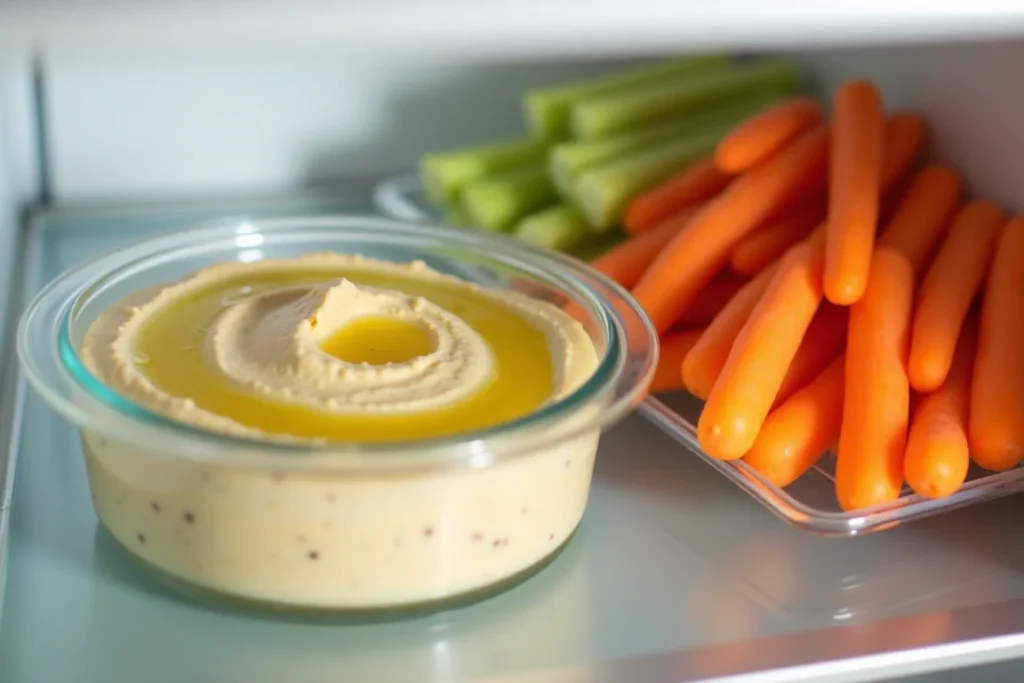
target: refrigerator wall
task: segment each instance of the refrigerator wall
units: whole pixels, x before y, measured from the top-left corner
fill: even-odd
[[[263,192],[277,193],[308,185],[404,168],[429,149],[483,141],[518,131],[520,124],[519,95],[529,87],[607,70],[608,62],[584,61],[533,63],[464,61],[438,58],[416,59],[374,54],[344,57],[312,51],[298,54],[262,53],[240,55],[233,51],[213,51],[191,56],[174,51],[106,51],[54,51],[45,61],[45,92],[54,195],[59,201],[222,195]]]
[[[607,64],[583,54],[557,61],[505,60],[498,62],[467,58],[376,54],[340,55],[330,51],[272,52],[149,50],[92,50],[82,48],[50,51],[43,62],[46,125],[53,196],[57,201],[193,196],[280,191],[408,167],[425,151],[513,135],[521,130],[520,95],[525,88],[607,68]],[[939,155],[955,164],[976,189],[1012,206],[1020,197],[1024,142],[1019,126],[1024,110],[1024,91],[1014,86],[1024,59],[1024,39],[992,42],[826,50],[798,54],[824,93],[849,76],[869,76],[883,87],[887,106],[916,108],[929,115]]]
[[[33,115],[30,62],[25,54],[6,53],[0,48],[0,285],[6,293],[13,281],[19,209],[33,199],[38,191],[38,182],[35,127]],[[6,295],[0,298],[0,354],[2,354],[10,315],[6,308]]]

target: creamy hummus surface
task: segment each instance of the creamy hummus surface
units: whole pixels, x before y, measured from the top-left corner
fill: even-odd
[[[398,442],[458,435],[522,418],[574,390],[592,374],[598,361],[596,348],[581,324],[551,304],[511,292],[487,290],[437,272],[418,262],[401,264],[327,252],[288,260],[219,264],[175,282],[138,292],[105,311],[88,330],[80,352],[88,369],[115,391],[169,418],[206,430],[272,441]],[[483,588],[537,564],[570,536],[585,508],[598,436],[597,428],[564,442],[477,470],[411,468],[408,473],[289,472],[286,454],[279,468],[209,465],[83,432],[87,464],[97,512],[111,533],[135,554],[180,580],[227,595],[292,606],[336,609],[384,607],[435,600]]]

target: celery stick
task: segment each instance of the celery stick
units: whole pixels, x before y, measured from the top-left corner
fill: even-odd
[[[711,153],[718,142],[736,123],[729,121],[723,121],[702,132],[664,145],[658,145],[586,171],[578,177],[573,190],[573,198],[593,228],[599,231],[604,231],[614,226],[627,202],[638,193],[656,184],[678,170],[686,167],[701,157]]]
[[[565,85],[535,90],[527,93],[524,99],[524,106],[529,125],[536,134],[552,140],[566,139],[571,132],[570,110],[575,103],[590,98],[624,92],[642,86],[671,82],[691,74],[697,74],[727,67],[730,60],[724,56],[703,56],[685,58],[645,65],[625,71]]]
[[[533,164],[467,183],[460,192],[460,203],[471,223],[475,227],[497,232],[507,231],[522,217],[555,202],[557,197],[543,164]]]
[[[626,238],[624,233],[620,230],[615,230],[604,234],[589,236],[584,242],[568,250],[570,254],[578,259],[585,261],[592,261],[613,247],[622,242]]]
[[[570,193],[576,177],[583,170],[624,155],[637,152],[651,145],[679,138],[691,128],[693,117],[688,116],[672,122],[633,132],[600,139],[580,140],[560,144],[553,147],[548,157],[548,166],[549,174],[556,188],[564,194]]]
[[[648,128],[604,138],[581,140],[559,144],[553,147],[548,157],[549,174],[557,189],[564,195],[570,194],[576,177],[585,170],[637,152],[654,145],[667,143],[691,135],[719,122],[727,120],[738,123],[781,99],[779,95],[759,93],[752,96],[746,93],[741,97],[731,99],[719,107],[686,114]]]
[[[799,72],[795,63],[782,59],[771,59],[725,70],[711,71],[676,80],[668,84],[659,83],[642,89],[584,100],[573,106],[571,116],[574,135],[578,137],[597,137],[648,125],[650,121],[675,113],[680,114],[698,109],[723,98],[751,91],[773,91],[778,94],[794,93],[799,84]]]
[[[557,250],[569,250],[586,239],[589,231],[586,221],[576,208],[567,204],[558,204],[525,217],[514,227],[514,234],[520,239],[528,243]]]
[[[428,154],[423,157],[420,164],[421,183],[425,195],[430,202],[439,205],[453,202],[462,186],[469,182],[516,166],[543,161],[547,152],[548,145],[545,141],[533,139],[519,139],[480,146]]]

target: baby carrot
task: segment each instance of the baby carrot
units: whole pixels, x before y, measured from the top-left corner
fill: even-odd
[[[894,249],[882,247],[875,251],[864,295],[850,308],[846,358],[844,406],[835,477],[838,501],[844,510],[855,510],[894,500],[898,497],[903,483],[903,457],[907,433],[910,393],[906,370],[913,288],[913,270],[905,255]]]
[[[831,362],[842,353],[846,343],[848,316],[848,308],[838,307],[825,302],[819,309],[812,320],[780,386],[774,405],[779,406],[798,390],[815,378]]]
[[[950,369],[963,323],[973,300],[983,285],[1002,226],[1007,219],[1003,211],[991,202],[973,201],[963,206],[954,219],[948,235],[922,281],[918,294],[913,322],[908,370],[911,386],[919,392],[933,391],[943,384]]]
[[[804,239],[824,218],[825,210],[822,202],[814,199],[782,213],[748,235],[736,244],[729,257],[730,267],[739,274],[753,276],[784,253],[787,249],[800,240]]]
[[[1003,227],[990,270],[982,302],[978,344],[971,390],[969,437],[972,458],[980,466],[990,470],[1005,470],[1016,466],[1024,455],[1024,296],[1024,217],[1017,216]]]
[[[858,300],[863,293],[871,264],[874,238],[877,225],[883,150],[883,117],[881,96],[871,83],[855,79],[841,86],[833,100],[833,133],[831,143],[828,218],[828,233],[825,262],[824,283],[826,298],[834,304],[848,305]]]
[[[727,173],[739,173],[747,170],[766,160],[800,134],[820,123],[822,116],[821,107],[815,100],[805,96],[797,96],[784,101],[749,118],[734,129],[719,142],[714,154],[714,161],[718,168]]]
[[[771,281],[779,265],[777,260],[751,280],[735,295],[706,328],[705,332],[683,362],[684,381],[690,393],[703,400],[707,399],[725,363],[736,338]],[[825,235],[824,226],[819,226],[805,242],[823,248]]]
[[[704,326],[711,322],[736,294],[741,290],[748,280],[728,273],[721,273],[711,281],[675,323],[673,327],[685,327]]]
[[[927,133],[924,121],[919,115],[904,112],[892,115],[886,120],[882,170],[882,194],[880,200],[878,226],[884,226],[890,222],[911,180],[909,176],[924,146]]]
[[[970,461],[967,432],[970,397],[971,373],[975,355],[977,331],[976,321],[970,319],[964,327],[957,345],[952,367],[945,381],[937,391],[922,395],[912,418],[907,443],[904,464],[904,473],[907,483],[920,495],[931,498],[945,497],[959,490],[966,478]]]
[[[880,201],[879,210],[879,217],[878,226],[885,226],[889,224],[894,216],[903,198],[910,183],[904,178],[901,182],[885,191]]]
[[[707,399],[725,363],[736,337],[767,288],[778,266],[775,264],[768,267],[742,287],[714,318],[684,360],[682,370],[685,385],[691,394],[703,400]]]
[[[633,289],[633,293],[659,331],[665,331],[723,266],[735,244],[782,205],[804,190],[810,178],[824,176],[828,151],[828,128],[819,125],[765,163],[735,179],[722,193],[708,203],[686,231],[679,233],[666,247],[650,266]]]
[[[713,457],[725,460],[740,458],[750,449],[775,399],[786,372],[822,299],[823,249],[816,245],[804,243],[793,248],[783,257],[773,278],[738,335],[700,416],[697,427],[698,439],[703,449]]]
[[[882,159],[882,186],[888,189],[897,185],[907,174],[923,148],[927,133],[925,122],[919,115],[908,112],[900,112],[887,117],[884,126],[884,149]]]
[[[690,223],[700,206],[684,210],[650,230],[630,238],[609,250],[591,262],[591,266],[627,288],[633,287],[651,263],[671,240]]]
[[[653,188],[632,199],[623,215],[623,226],[627,233],[636,234],[652,228],[675,213],[694,204],[708,199],[718,194],[729,184],[733,176],[718,169],[711,158],[707,157],[697,162]]]
[[[777,486],[784,487],[796,480],[812,466],[839,436],[843,410],[845,357],[840,355],[808,384],[782,403],[770,413],[751,449],[744,457],[744,461]]]
[[[916,273],[920,273],[924,269],[944,234],[950,216],[956,208],[960,191],[960,182],[956,173],[948,167],[940,165],[929,165],[916,175],[901,199],[894,215],[878,238],[878,245],[892,247],[902,252],[909,260]]]
[[[687,329],[665,334],[660,341],[660,352],[659,359],[651,386],[650,391],[656,393],[678,391],[685,390],[681,371],[683,360],[692,347],[703,333],[702,329]]]

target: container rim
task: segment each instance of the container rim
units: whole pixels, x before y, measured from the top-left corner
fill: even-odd
[[[162,235],[103,254],[72,267],[46,285],[26,308],[18,326],[17,349],[29,383],[55,411],[90,433],[182,459],[293,470],[405,471],[423,468],[482,467],[572,439],[614,422],[642,400],[653,374],[658,352],[656,332],[640,307],[623,288],[576,259],[506,237],[362,215],[343,215],[262,219],[222,219]],[[329,234],[336,240],[341,235],[402,247],[444,250],[446,257],[468,265],[488,263],[541,280],[586,309],[606,345],[596,371],[572,393],[522,418],[471,433],[423,440],[375,443],[335,442],[293,444],[228,435],[174,421],[112,391],[79,362],[69,326],[75,311],[85,297],[113,279],[131,272],[143,272],[158,261],[203,254],[245,235],[248,244],[257,236],[266,248],[309,245],[309,251],[325,251],[315,243]]]

